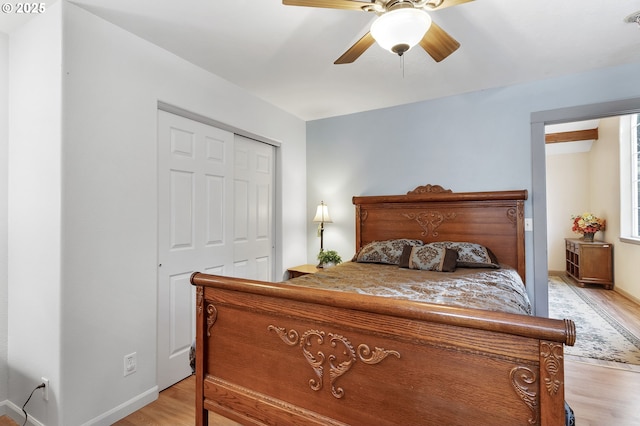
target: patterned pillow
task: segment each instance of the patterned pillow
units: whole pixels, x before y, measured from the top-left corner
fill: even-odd
[[[498,260],[494,254],[487,248],[479,244],[467,242],[435,242],[429,244],[438,247],[453,249],[457,251],[458,253],[457,267],[468,268],[490,268],[499,269],[500,267]]]
[[[404,262],[401,262],[400,266],[412,269],[416,269],[443,272],[451,272],[455,271],[458,254],[456,250],[438,247],[429,244],[418,247],[413,247],[407,246],[403,254],[404,259],[406,252],[409,252],[408,261],[408,265],[405,266]]]
[[[405,246],[417,246],[425,244],[421,240],[403,239],[394,239],[396,240],[377,241],[366,244],[355,256],[357,262],[364,263],[377,263],[398,265],[402,253]]]

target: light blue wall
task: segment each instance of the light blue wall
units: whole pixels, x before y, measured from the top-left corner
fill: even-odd
[[[323,199],[329,206],[333,222],[325,227],[325,248],[337,250],[345,259],[354,254],[354,209],[350,201],[353,195],[400,194],[426,183],[439,184],[457,192],[518,189],[527,189],[530,195],[525,207],[527,217],[532,217],[532,199],[544,204],[544,182],[533,185],[532,174],[532,113],[582,105],[598,103],[640,96],[640,63],[558,78],[455,96],[396,107],[314,121],[307,123],[307,160],[308,208],[310,219],[316,203]],[[533,277],[533,234],[526,232],[528,290],[535,303],[534,289],[546,293],[546,277]],[[308,256],[311,262],[319,250],[314,224],[309,223]],[[546,226],[546,219],[534,217],[534,222]],[[546,241],[546,230],[536,230],[536,240],[539,232],[545,235],[540,241]],[[538,298],[546,307],[546,294]]]

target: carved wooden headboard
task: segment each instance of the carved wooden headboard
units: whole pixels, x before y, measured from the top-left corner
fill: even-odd
[[[375,196],[355,196],[352,201],[356,208],[356,251],[369,242],[401,238],[421,239],[425,242],[442,241],[462,241],[482,244],[491,250],[497,257],[500,263],[509,265],[516,269],[524,282],[525,278],[524,209],[524,202],[527,198],[527,190],[455,193],[439,186],[425,185],[403,195]]]

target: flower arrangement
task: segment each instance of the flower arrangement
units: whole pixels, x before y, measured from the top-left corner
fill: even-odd
[[[583,213],[582,215],[572,216],[573,224],[572,231],[579,234],[592,234],[599,231],[604,231],[606,227],[606,220],[597,217],[591,213]]]

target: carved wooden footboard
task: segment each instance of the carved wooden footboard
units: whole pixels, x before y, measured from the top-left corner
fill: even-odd
[[[563,344],[574,344],[575,330],[573,322],[428,304],[208,275],[196,273],[191,280],[197,287],[197,425],[207,425],[207,409],[244,424],[361,424],[392,425],[402,424],[463,425],[560,425],[564,423]]]
[[[563,345],[575,343],[575,325],[567,321],[439,305],[225,277],[195,273],[190,280],[197,287],[196,400],[198,425],[207,425],[207,409],[244,424],[393,425],[564,425],[564,378]],[[524,203],[526,191],[455,193],[428,185],[404,195],[353,198],[356,209],[356,250],[368,242],[397,238],[420,239],[424,241],[466,241],[481,244],[491,249],[502,263],[512,266],[525,279],[524,242]]]

